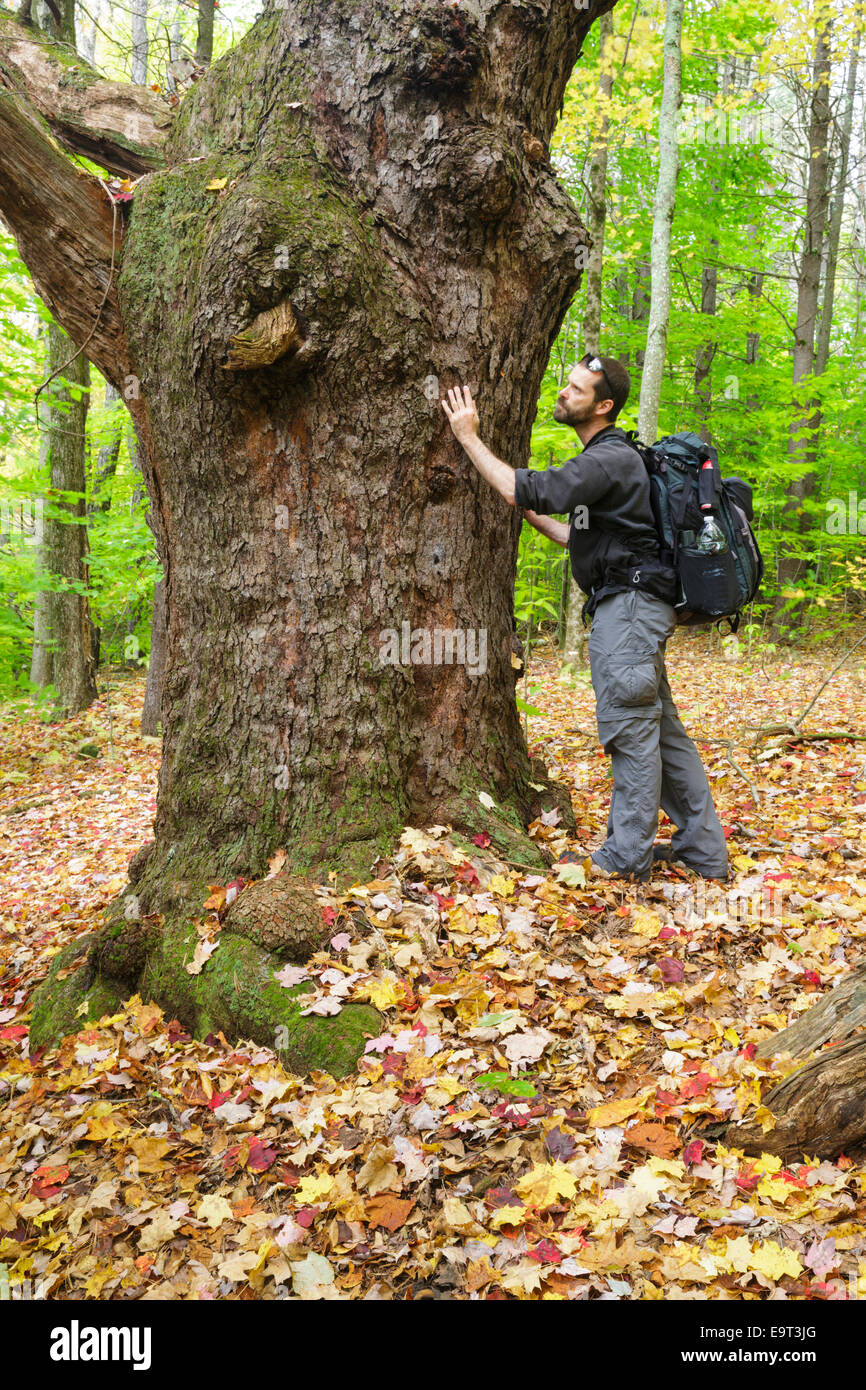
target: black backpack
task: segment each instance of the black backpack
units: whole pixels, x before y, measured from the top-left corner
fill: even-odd
[[[727,617],[732,632],[737,632],[743,609],[755,598],[764,572],[763,560],[750,524],[753,514],[751,486],[738,477],[722,479],[716,450],[690,431],[667,436],[648,447],[641,443],[633,430],[627,437],[644,459],[650,478],[652,508],[661,545],[661,559],[676,571],[679,592],[674,605],[679,625],[710,624]],[[700,554],[694,546],[707,514],[700,509],[705,502],[712,506],[711,514],[725,535],[729,549],[720,553]]]

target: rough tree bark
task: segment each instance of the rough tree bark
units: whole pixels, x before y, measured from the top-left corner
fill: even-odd
[[[155,841],[135,866],[135,911],[166,917],[161,942],[201,907],[207,882],[262,878],[277,846],[297,879],[296,921],[321,924],[310,880],[332,866],[350,879],[391,850],[405,824],[447,822],[466,834],[486,830],[515,863],[544,863],[524,828],[557,797],[538,763],[531,767],[515,703],[511,649],[513,584],[520,521],[466,461],[438,403],[448,386],[464,381],[474,389],[486,442],[513,465],[525,464],[543,370],[579,279],[586,230],[549,164],[548,147],[568,77],[589,25],[612,5],[481,0],[462,8],[415,0],[354,12],[336,3],[299,1],[266,11],[244,38],[190,89],[118,229],[103,188],[62,156],[26,95],[0,92],[0,205],[44,298],[115,386],[132,374],[139,390],[129,401],[144,448],[143,466],[165,563],[169,644]],[[417,630],[486,634],[486,670],[430,659],[417,636],[399,665],[383,663],[383,632]],[[121,923],[129,895],[115,909],[113,970],[174,997],[150,961],[168,949]],[[272,919],[283,872],[226,924],[248,942]],[[116,165],[129,154],[128,139],[103,133]],[[214,1011],[200,1002],[183,1006],[201,1028]]]

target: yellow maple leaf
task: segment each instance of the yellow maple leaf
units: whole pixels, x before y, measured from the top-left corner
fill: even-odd
[[[446,1092],[450,1099],[454,1099],[458,1095],[464,1092],[468,1089],[466,1085],[450,1074],[443,1071],[438,1074],[436,1084],[440,1089]]]
[[[724,1272],[746,1273],[748,1269],[751,1256],[751,1247],[747,1236],[743,1235],[734,1239],[726,1238],[726,1248],[723,1254],[717,1258],[720,1269]]]
[[[750,1259],[750,1267],[773,1281],[777,1281],[786,1274],[796,1278],[803,1270],[803,1266],[793,1249],[783,1248],[773,1241],[766,1241],[758,1245],[752,1252]]]
[[[404,996],[402,988],[394,975],[387,973],[380,978],[373,980],[364,985],[358,992],[360,997],[367,998],[373,1006],[381,1011],[393,1007],[402,1000]]]
[[[754,1170],[759,1173],[772,1175],[778,1172],[782,1169],[783,1165],[782,1159],[776,1155],[765,1151],[754,1164]]]
[[[520,1225],[526,1218],[528,1214],[526,1207],[519,1205],[508,1205],[495,1209],[490,1218],[488,1224],[495,1229],[499,1229],[503,1225]]]
[[[457,1198],[447,1198],[443,1204],[443,1216],[448,1225],[454,1227],[459,1227],[471,1224],[475,1221],[472,1214],[463,1202]]]
[[[214,178],[206,186],[208,191],[216,191],[221,190],[226,187],[228,180],[227,178]]]
[[[515,1190],[528,1202],[540,1208],[551,1206],[561,1197],[570,1199],[577,1193],[577,1186],[574,1174],[560,1160],[550,1164],[537,1164],[515,1184]]]
[[[112,1268],[107,1268],[99,1269],[89,1276],[84,1288],[84,1293],[87,1298],[98,1299],[104,1285],[113,1273]]]
[[[590,1109],[586,1122],[592,1127],[605,1128],[616,1125],[641,1109],[643,1103],[640,1098],[633,1097],[616,1100]]]
[[[685,1173],[685,1163],[680,1160],[651,1155],[646,1164],[652,1174],[681,1178]]]
[[[654,912],[645,908],[637,907],[632,910],[630,926],[633,933],[650,938],[658,937],[662,927],[661,918]]]
[[[88,1123],[87,1139],[99,1142],[100,1141],[109,1139],[118,1134],[120,1128],[112,1116],[108,1114],[92,1116]],[[125,1129],[124,1134],[129,1132]]]
[[[203,1198],[197,1209],[196,1214],[198,1220],[205,1221],[211,1229],[217,1229],[226,1220],[232,1218],[232,1210],[228,1201],[224,1197],[211,1194]]]
[[[330,1192],[333,1185],[333,1180],[329,1173],[319,1175],[312,1174],[302,1178],[294,1192],[295,1199],[302,1204],[315,1204],[324,1200]]]
[[[503,897],[507,898],[513,896],[515,884],[513,878],[495,874],[492,875],[488,886],[490,891]]]
[[[480,964],[484,966],[495,967],[506,966],[509,962],[509,956],[503,949],[496,947],[488,952],[480,959]]]

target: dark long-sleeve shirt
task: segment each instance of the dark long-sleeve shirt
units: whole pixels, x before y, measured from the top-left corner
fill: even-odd
[[[675,592],[675,572],[661,563],[659,539],[652,512],[649,476],[642,458],[629,442],[623,430],[611,425],[598,432],[579,454],[560,467],[543,470],[515,469],[515,505],[542,514],[568,514],[570,525],[568,546],[573,577],[590,599],[584,613],[592,613],[600,590],[613,593],[632,586],[645,588],[672,603]],[[580,506],[588,510],[584,526],[575,513]]]

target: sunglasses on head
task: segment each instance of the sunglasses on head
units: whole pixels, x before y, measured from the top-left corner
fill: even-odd
[[[583,366],[592,373],[600,373],[603,377],[608,389],[611,393],[611,399],[615,399],[613,393],[613,388],[599,357],[587,353],[581,360],[579,365]]]

